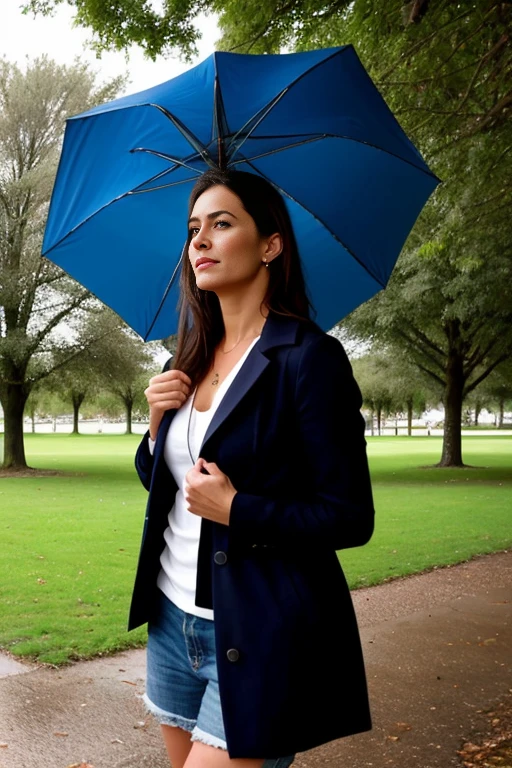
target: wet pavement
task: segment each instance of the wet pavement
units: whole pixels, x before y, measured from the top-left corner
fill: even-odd
[[[353,597],[359,622],[366,662],[374,725],[373,731],[333,742],[296,757],[296,768],[327,766],[346,768],[448,768],[462,765],[456,752],[479,726],[486,711],[493,708],[512,688],[512,551],[479,558],[467,563],[355,591]],[[144,689],[145,661],[144,650],[136,650],[56,669],[22,664],[7,657],[0,657],[0,768],[63,768],[82,763],[98,768],[169,768],[156,723],[145,714],[140,697]],[[336,663],[336,648],[325,648],[326,663]]]

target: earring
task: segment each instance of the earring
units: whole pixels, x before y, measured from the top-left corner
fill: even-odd
[[[267,264],[267,259],[265,258],[264,257],[263,262],[266,268],[270,267],[269,266],[268,262]]]

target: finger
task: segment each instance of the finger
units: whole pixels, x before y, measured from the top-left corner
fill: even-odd
[[[203,466],[206,471],[211,475],[224,476],[224,474],[214,462],[207,462],[203,460]]]
[[[189,393],[190,387],[181,380],[173,380],[171,381],[157,382],[150,385],[147,389],[154,393],[171,392],[179,391]]]
[[[191,380],[184,372],[172,369],[156,375],[150,379],[150,384],[156,383],[156,384],[164,382],[179,381],[183,382],[187,386],[191,386]]]
[[[162,403],[168,401],[178,401],[181,405],[188,399],[189,395],[183,392],[169,392],[155,393],[150,390],[146,392],[146,397],[150,405],[156,405],[158,406]]]

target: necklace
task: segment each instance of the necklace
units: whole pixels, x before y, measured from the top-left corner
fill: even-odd
[[[235,345],[228,350],[221,350],[222,354],[227,354],[231,352],[243,341],[248,339],[249,338],[254,338],[254,336],[252,337],[248,337],[239,339],[239,341],[237,341]]]
[[[252,340],[256,338],[261,334],[261,330],[259,333],[246,337],[242,338],[237,341],[235,345],[228,350],[220,350],[221,354],[225,355],[231,352],[243,341]],[[210,381],[211,386],[218,386],[220,379],[219,372],[214,371],[214,375],[212,380]]]
[[[195,461],[192,454],[190,442],[190,429],[191,425],[192,413],[194,406],[196,396],[197,388],[194,392],[192,400],[188,420],[186,437],[187,435],[187,445],[188,451],[192,465],[195,465]]]

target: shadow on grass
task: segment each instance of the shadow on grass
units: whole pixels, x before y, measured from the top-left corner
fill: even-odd
[[[29,478],[52,477],[59,477],[82,476],[86,473],[71,472],[52,469],[45,469],[39,468],[28,467],[21,469],[6,469],[0,468],[0,479],[5,478]]]
[[[431,485],[461,484],[468,485],[512,485],[512,466],[493,466],[489,467],[468,465],[460,468],[448,467],[441,467],[437,465],[425,465],[408,468],[402,468],[395,472],[387,470],[383,472],[379,471],[372,473],[372,478],[380,484],[408,484],[421,485],[427,483]]]

